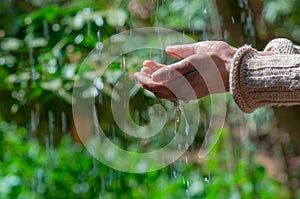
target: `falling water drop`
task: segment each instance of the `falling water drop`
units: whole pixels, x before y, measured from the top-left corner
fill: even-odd
[[[172,176],[175,178],[177,178],[177,174],[175,169],[173,169],[172,172]]]
[[[101,192],[104,193],[105,191],[105,179],[102,175],[101,177]]]
[[[190,198],[190,184],[189,180],[186,180],[186,192],[187,198]]]
[[[40,107],[38,102],[35,106],[35,116],[36,126],[38,126],[40,121]]]
[[[54,128],[54,118],[53,113],[50,109],[48,112],[48,120],[49,132],[53,132]]]
[[[126,73],[126,58],[124,54],[121,56],[121,67],[123,71],[123,73]]]
[[[48,40],[50,39],[49,31],[49,27],[48,22],[44,20],[43,23],[43,33],[44,37]]]
[[[150,48],[149,51],[150,51],[149,54],[149,59],[152,60],[152,48]]]
[[[67,131],[67,120],[65,112],[63,111],[61,114],[61,129],[62,133],[66,133]]]
[[[234,16],[231,16],[232,25],[233,24],[235,24],[235,21]]]
[[[35,133],[36,131],[36,127],[37,129],[36,125],[37,127],[36,120],[35,111],[33,110],[31,110],[31,133]]]
[[[54,116],[52,111],[50,110],[48,111],[48,115],[49,131],[49,146],[50,148],[53,147],[54,143],[54,138],[53,140],[54,134]]]
[[[135,112],[135,121],[138,126],[140,126],[140,122],[141,118],[139,110],[136,109]],[[139,147],[139,140],[138,136],[136,140],[137,148]]]
[[[162,64],[164,61],[164,57],[165,59],[164,54],[164,50],[162,46],[160,50],[161,54],[161,58],[162,62],[161,60]]]
[[[35,61],[33,57],[33,50],[30,46],[29,51],[29,57],[31,68],[31,78],[33,82],[35,79],[35,75],[36,71],[35,66]]]
[[[41,169],[36,169],[35,171],[35,175],[37,179],[37,183],[36,188],[37,192],[42,193],[45,191],[45,187],[43,185],[43,170]]]
[[[174,108],[175,106],[174,113],[174,133],[176,136],[177,132],[180,122],[181,115],[181,111],[180,109],[177,101],[174,101]]]
[[[180,142],[178,145],[178,150],[181,150],[182,148]]]
[[[88,27],[88,36],[90,39],[91,35],[91,21],[89,17],[87,25]],[[89,0],[89,4],[88,13],[89,15],[93,14],[91,13],[92,9],[92,0]]]
[[[209,178],[208,177],[204,177],[204,181],[205,183],[209,183]]]
[[[118,188],[121,188],[121,171],[118,171]]]
[[[98,62],[100,66],[101,64],[101,52],[103,47],[103,43],[101,41],[101,32],[99,31],[98,30],[97,35],[98,41],[96,45],[96,49],[98,54]]]
[[[59,67],[62,67],[63,65],[63,58],[62,53],[58,53],[57,57],[58,55],[58,61]]]
[[[101,43],[101,34],[100,29],[97,33],[98,42]]]
[[[89,19],[87,24],[88,28],[88,37],[91,37],[91,23]]]
[[[192,15],[190,11],[190,4],[186,5],[188,6],[187,9],[189,14],[188,15],[188,27],[187,25],[188,29],[191,29],[191,21]]]
[[[185,146],[186,151],[189,147],[189,145],[186,141]]]
[[[113,184],[113,171],[110,167],[109,172],[109,185],[112,186]]]
[[[203,4],[203,6],[202,15],[203,13],[203,18],[205,21],[206,22],[210,21],[209,20],[209,16],[207,11],[207,7],[203,1],[204,6]],[[203,29],[202,36],[202,40],[208,40],[208,30],[207,30],[208,28],[205,22],[205,25]]]
[[[170,163],[170,167],[171,177],[176,178],[177,178],[177,173],[175,169],[176,156],[177,155],[173,154],[173,160],[171,165]]]
[[[158,16],[159,6],[159,2],[160,1],[156,0],[156,9],[155,22],[155,26],[158,31]]]
[[[100,130],[100,127],[97,116],[96,106],[94,104],[93,109],[93,121],[94,133],[99,137],[101,135],[103,134],[101,134],[99,128]]]
[[[47,133],[45,136],[45,148],[47,156],[51,155],[50,154],[50,149],[49,136]]]
[[[141,116],[140,118],[140,113],[138,109],[136,109],[135,112],[135,121],[137,125],[140,125],[140,120]]]

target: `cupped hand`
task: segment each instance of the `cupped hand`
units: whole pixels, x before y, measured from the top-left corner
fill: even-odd
[[[204,97],[210,94],[219,93],[223,93],[228,91],[230,64],[237,49],[222,41],[204,41],[199,43],[180,45],[170,46],[166,48],[166,52],[171,56],[180,59],[178,62],[169,65],[165,65],[148,60],[144,61],[141,71],[135,73],[135,77],[142,85],[142,87],[154,93],[156,97],[174,100],[182,100],[187,101]]]

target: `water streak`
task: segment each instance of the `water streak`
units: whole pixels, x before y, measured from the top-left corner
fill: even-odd
[[[174,112],[174,134],[176,135],[178,130],[181,118],[181,110],[179,106],[179,102],[177,101],[173,101],[174,103],[174,109],[175,107]]]
[[[186,180],[186,192],[187,198],[190,198],[190,181],[188,180]]]
[[[50,109],[48,112],[48,118],[49,134],[49,146],[51,149],[54,145],[54,125],[55,119],[52,111]]]
[[[31,78],[33,82],[35,79],[36,70],[35,67],[35,62],[33,52],[33,50],[30,46],[29,51],[29,57],[31,68]]]
[[[48,22],[44,20],[43,23],[43,33],[44,37],[48,40],[50,39],[49,31],[49,27]]]
[[[122,55],[121,58],[121,67],[123,71],[123,73],[126,73],[126,59],[125,55]]]
[[[36,120],[35,111],[33,110],[31,110],[31,133],[35,133],[37,128]]]
[[[61,129],[62,133],[66,133],[67,131],[67,120],[65,112],[63,111],[61,114]]]

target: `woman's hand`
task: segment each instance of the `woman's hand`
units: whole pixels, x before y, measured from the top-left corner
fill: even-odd
[[[156,97],[174,100],[178,100],[178,99],[186,101],[201,98],[210,94],[227,92],[229,83],[229,72],[232,59],[237,49],[222,41],[204,41],[198,43],[182,45],[170,46],[166,48],[166,52],[171,56],[182,60],[170,65],[164,65],[148,60],[144,61],[141,71],[135,73],[135,78],[141,83],[143,88],[145,88],[154,93]]]

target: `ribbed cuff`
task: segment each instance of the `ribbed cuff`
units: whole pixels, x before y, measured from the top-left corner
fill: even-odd
[[[244,46],[238,50],[234,57],[230,72],[230,89],[235,101],[242,111],[249,113],[260,107],[264,106],[283,105],[287,106],[291,105],[300,104],[300,56],[296,54],[292,55],[282,54],[278,54],[270,56],[260,56],[257,51],[249,46]]]
[[[247,60],[251,59],[253,57],[258,56],[258,55],[257,51],[250,46],[245,45],[247,46],[242,47],[238,50],[234,56],[232,64],[230,70],[230,76],[229,80],[230,86],[230,91],[237,105],[239,106],[242,111],[249,113],[253,111],[253,108],[248,105],[247,101],[247,97],[248,97],[241,84],[241,79],[244,75],[240,74],[244,72],[244,68],[247,68]]]
[[[277,38],[279,39],[274,39],[268,43],[264,50],[265,51],[272,51],[278,54],[297,54],[299,49],[296,45],[295,47],[294,44],[289,40],[284,38]]]

